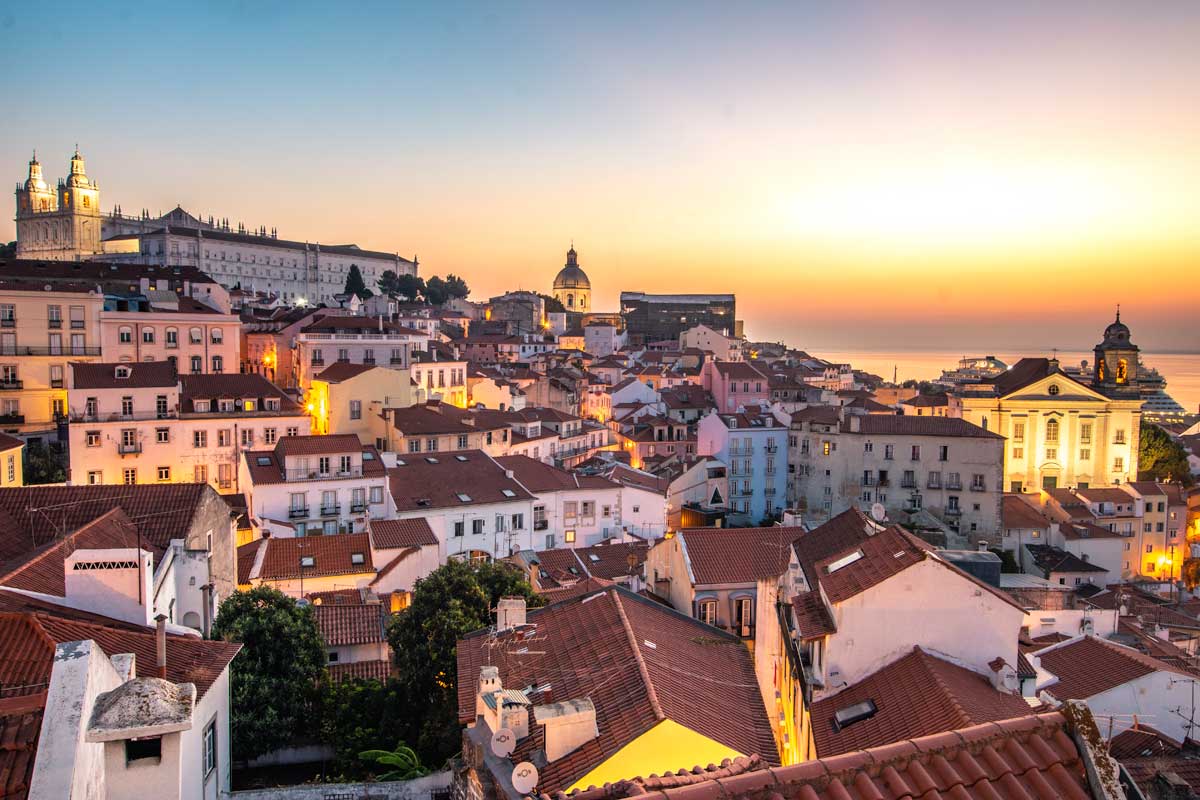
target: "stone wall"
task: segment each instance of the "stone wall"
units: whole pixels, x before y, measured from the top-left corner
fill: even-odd
[[[235,791],[221,796],[224,800],[428,800],[449,791],[453,774],[449,770],[409,781],[338,784],[310,784],[287,787]]]

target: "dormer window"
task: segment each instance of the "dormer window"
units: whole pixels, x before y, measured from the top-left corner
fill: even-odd
[[[206,413],[210,411],[211,404],[209,400],[205,399],[198,399],[194,401],[195,412],[200,413]]]
[[[280,410],[280,403],[278,398],[266,398],[264,401],[264,409],[271,411],[276,411]]]
[[[234,401],[231,399],[227,399],[223,398],[218,401],[220,412],[232,412],[234,409]]]
[[[128,379],[131,375],[131,367],[124,365],[119,365],[115,367],[114,374],[116,379]]]
[[[244,399],[243,402],[243,410],[247,412],[251,412],[256,411],[257,407],[257,401],[254,399]]]

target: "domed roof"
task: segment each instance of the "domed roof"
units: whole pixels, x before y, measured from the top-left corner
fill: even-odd
[[[553,284],[554,289],[590,289],[590,281],[584,271],[577,264],[577,253],[573,247],[567,252],[567,262],[555,277]]]
[[[1119,346],[1128,347],[1132,346],[1130,341],[1131,333],[1129,328],[1120,319],[1119,307],[1114,321],[1105,328],[1102,346]]]

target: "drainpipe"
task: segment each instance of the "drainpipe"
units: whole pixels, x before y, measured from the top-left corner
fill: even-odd
[[[157,678],[166,679],[166,635],[165,624],[167,619],[165,615],[160,614],[155,617],[156,625],[156,654]]]

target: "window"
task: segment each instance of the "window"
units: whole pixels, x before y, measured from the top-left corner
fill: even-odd
[[[1145,544],[1146,553],[1149,553],[1148,554],[1153,552],[1153,545],[1151,544],[1147,544],[1146,546]]]
[[[1081,423],[1080,428],[1080,440],[1081,444],[1091,444],[1092,440],[1092,423]]]
[[[119,329],[118,335],[119,343],[125,344],[132,343],[132,328],[124,326]]]
[[[421,443],[419,439],[414,438],[409,440],[408,445],[408,453],[421,453]]]
[[[1059,394],[1060,388],[1057,384],[1051,384],[1048,388],[1048,393],[1053,396]]]
[[[203,773],[206,778],[210,774],[217,768],[217,751],[216,728],[216,721],[215,719],[205,727],[203,738]]]
[[[263,433],[263,439],[265,444],[274,445],[277,440],[277,429],[273,428],[264,428]]]
[[[576,531],[573,529],[568,529],[564,531],[564,541],[567,543],[574,543],[576,540]]]
[[[1080,461],[1087,461],[1091,459],[1091,449],[1080,449]]]
[[[223,330],[220,328],[213,328],[211,331],[211,342],[214,344],[219,344],[223,343]]]
[[[1015,422],[1013,425],[1013,442],[1023,442],[1025,435],[1025,422]]]
[[[50,383],[52,388],[64,388],[65,384],[64,377],[64,366],[56,364],[50,366]]]
[[[885,460],[894,460],[894,445],[889,444],[885,446],[884,456]]]
[[[517,531],[524,529],[524,517],[522,513],[514,513],[511,518],[511,526],[512,530]]]
[[[341,455],[339,462],[339,473],[344,474],[349,474],[352,470],[352,458],[348,455]]]
[[[194,482],[199,483],[207,483],[207,465],[196,465],[194,468]]]
[[[453,535],[456,537],[460,537],[464,536],[465,530],[465,522],[461,520],[454,522]]]
[[[254,430],[249,428],[242,428],[240,431],[240,439],[242,447],[251,447],[254,442]]]
[[[217,432],[217,443],[218,447],[226,447],[230,446],[231,438],[231,433],[230,429],[219,429]]]
[[[349,405],[349,411],[350,419],[354,420],[358,420],[362,418],[362,400],[350,400]]]
[[[169,443],[169,428],[156,428],[156,443]]]
[[[1113,468],[1114,472],[1124,472],[1124,461],[1123,457],[1115,457],[1113,463]]]
[[[193,432],[193,447],[198,449],[207,447],[207,430],[197,430]]]
[[[148,737],[144,738],[134,738],[124,740],[126,765],[136,761],[149,760],[157,763],[161,762],[161,737]]]
[[[212,369],[213,373],[223,373],[223,357],[219,355],[214,355],[211,360],[212,362]]]
[[[59,355],[63,353],[62,339],[62,335],[57,333],[49,334],[49,351],[51,355]],[[5,338],[3,344],[4,353],[11,354],[15,353],[16,348],[15,337],[10,339],[14,335],[10,334],[5,334]]]
[[[161,419],[166,417],[168,414],[168,398],[164,395],[158,395],[156,398],[156,416]]]
[[[1126,443],[1126,433],[1124,429],[1116,429],[1114,437],[1114,444],[1122,445]]]
[[[594,517],[595,513],[595,506],[594,501],[583,501],[581,504],[581,516],[586,517]]]
[[[370,487],[370,501],[372,504],[383,503],[383,489],[379,486]]]
[[[468,437],[466,434],[462,434],[457,437],[457,449],[466,449],[468,446]]]
[[[203,369],[203,364],[201,356],[194,355],[190,357],[190,370],[192,374],[201,374]]]
[[[89,471],[87,475],[87,481],[88,485],[98,485],[102,484],[102,471]]]
[[[330,458],[327,456],[323,456],[318,459],[318,472],[322,475],[327,476],[330,472]]]
[[[1046,448],[1046,460],[1057,460],[1057,448]]]
[[[564,517],[569,518],[575,518],[578,514],[578,504],[574,501],[566,501],[563,505],[563,509]]]
[[[294,426],[289,426],[286,430],[286,436],[298,436],[298,428]]]
[[[698,602],[698,609],[697,618],[704,623],[713,626],[717,624],[717,600],[703,600]]]
[[[985,476],[982,474],[973,474],[972,479],[971,489],[977,491],[985,491]]]
[[[170,466],[159,466],[157,469],[157,477],[160,482],[170,481]]]
[[[1046,428],[1045,441],[1049,444],[1057,444],[1059,440],[1059,424],[1057,420],[1052,418],[1047,421]]]
[[[484,519],[473,519],[472,522],[472,533],[476,535],[482,534],[484,531]]]
[[[62,328],[62,313],[60,305],[48,305],[47,310],[48,328]]]
[[[1015,460],[1023,459],[1024,457],[1023,448],[1018,447],[1014,447],[1012,451],[1012,458]]]
[[[165,331],[165,339],[166,347],[171,348],[178,348],[178,330],[174,328],[167,328]]]
[[[153,344],[155,341],[155,329],[151,327],[147,327],[142,329],[142,341],[146,344]]]
[[[289,498],[289,509],[294,512],[307,512],[307,495],[303,492],[298,493],[290,493]]]
[[[911,445],[911,460],[919,461],[921,457],[921,450],[920,445]]]
[[[99,447],[101,442],[101,435],[99,431],[86,431],[86,447]]]
[[[70,341],[71,351],[73,355],[84,355],[86,348],[86,340],[84,334],[71,334]]]
[[[131,396],[123,396],[121,399],[121,414],[124,416],[131,416],[133,413],[133,400]]]
[[[127,468],[123,470],[123,483],[126,485],[132,485],[137,483],[137,472],[136,468]]]
[[[202,330],[198,327],[192,327],[189,331],[189,340],[191,344],[202,344]]]

